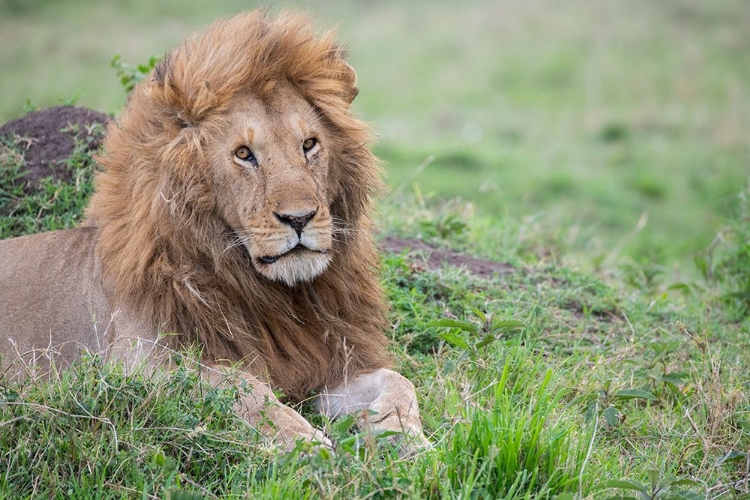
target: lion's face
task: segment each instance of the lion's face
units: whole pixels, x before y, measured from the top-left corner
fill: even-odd
[[[330,137],[314,108],[290,86],[277,85],[264,99],[249,94],[237,97],[227,113],[207,125],[208,144],[204,146],[218,195],[216,201],[219,212],[233,231],[230,244],[242,244],[247,250],[257,271],[266,278],[292,286],[297,283],[311,280],[323,272],[330,263],[334,226],[330,210],[328,187]]]

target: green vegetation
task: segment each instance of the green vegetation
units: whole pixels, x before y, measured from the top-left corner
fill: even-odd
[[[304,405],[299,410],[333,437],[336,453],[301,445],[290,454],[270,447],[230,411],[235,393],[206,387],[185,367],[157,378],[127,375],[92,355],[48,382],[0,380],[0,497],[147,498],[636,498],[641,499],[750,498],[750,193],[746,185],[750,123],[746,113],[750,80],[750,27],[742,0],[707,2],[545,2],[399,3],[387,1],[371,4],[333,2],[319,16],[327,22],[345,19],[340,28],[351,43],[362,90],[357,109],[375,121],[392,191],[381,205],[379,220],[385,234],[413,238],[511,265],[507,271],[484,280],[461,268],[430,268],[418,253],[385,254],[381,276],[392,306],[392,349],[397,367],[417,386],[425,427],[434,448],[402,460],[385,441],[357,434],[350,419],[330,423]],[[132,0],[127,15],[113,5],[39,1],[0,3],[0,44],[15,49],[0,54],[0,63],[12,77],[1,80],[0,118],[16,117],[28,97],[40,106],[59,103],[59,95],[81,94],[78,102],[110,112],[125,98],[121,88],[148,69],[125,66],[122,61],[143,61],[177,43],[187,29],[240,8],[240,2],[204,3]],[[74,182],[46,181],[40,191],[25,196],[19,182],[22,144],[12,139],[0,144],[0,238],[76,225],[90,193],[93,162],[80,147],[66,163]],[[57,35],[56,53],[37,58]],[[81,51],[90,55],[91,66],[73,62]]]

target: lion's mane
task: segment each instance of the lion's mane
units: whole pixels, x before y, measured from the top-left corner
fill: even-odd
[[[135,88],[118,120],[108,126],[95,193],[87,213],[87,223],[98,228],[97,252],[102,264],[103,279],[114,306],[125,305],[169,338],[175,348],[196,344],[203,350],[204,359],[259,362],[272,384],[294,399],[304,398],[311,390],[340,383],[346,375],[387,366],[385,304],[375,271],[378,264],[368,212],[372,193],[380,187],[378,162],[365,145],[372,139],[366,126],[349,112],[349,104],[356,94],[354,76],[331,32],[318,37],[304,16],[290,12],[273,19],[260,10],[211,24],[205,31],[166,56],[149,78]],[[327,190],[338,228],[331,266],[313,281],[291,287],[262,278],[253,268],[245,249],[231,244],[231,232],[216,206],[226,202],[212,185],[207,157],[202,152],[209,128],[220,126],[213,118],[230,107],[235,96],[250,89],[259,91],[278,81],[290,82],[335,133]]]

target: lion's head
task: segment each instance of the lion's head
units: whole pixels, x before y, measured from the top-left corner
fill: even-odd
[[[377,161],[366,146],[371,139],[367,127],[350,113],[349,107],[357,92],[356,77],[331,35],[316,36],[305,17],[289,13],[272,20],[261,10],[214,23],[205,32],[167,55],[150,77],[135,88],[118,120],[108,128],[94,197],[88,211],[88,222],[99,229],[98,251],[106,281],[116,301],[128,303],[160,329],[182,333],[180,341],[199,340],[212,356],[236,359],[261,353],[267,364],[280,365],[276,379],[310,378],[303,383],[313,387],[344,369],[335,365],[339,351],[359,349],[363,359],[384,364],[384,305],[373,269],[377,264],[367,213],[371,194],[379,185]]]
[[[369,140],[364,126],[348,113],[348,107],[357,92],[355,75],[330,37],[314,37],[306,20],[291,14],[271,22],[263,13],[254,12],[214,24],[204,34],[168,55],[155,71],[151,80],[137,88],[117,127],[109,131],[102,163],[109,168],[104,177],[115,173],[114,168],[125,168],[143,183],[150,181],[148,196],[160,195],[151,202],[169,208],[174,219],[176,203],[181,211],[210,210],[226,225],[228,244],[241,244],[248,251],[255,269],[264,277],[291,285],[313,279],[330,265],[335,236],[345,233],[348,225],[355,224],[374,182],[374,159],[363,146]],[[124,139],[131,143],[123,153],[130,155],[136,150],[149,149],[138,160],[150,162],[145,166],[115,157]],[[146,129],[151,143],[135,143],[130,128]],[[90,213],[98,218],[96,202]],[[107,179],[100,179],[101,188]]]
[[[331,205],[338,195],[329,182],[329,175],[335,176],[330,162],[337,153],[333,130],[327,126],[315,108],[287,82],[268,86],[263,93],[249,93],[236,97],[231,109],[210,119],[205,137],[206,145],[203,150],[215,191],[222,194],[216,201],[216,210],[232,232],[231,244],[242,245],[248,251],[253,266],[264,277],[292,286],[299,282],[312,280],[327,268],[331,260],[335,227]]]

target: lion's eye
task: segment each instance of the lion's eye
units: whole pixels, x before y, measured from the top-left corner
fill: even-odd
[[[239,146],[235,151],[235,156],[239,159],[243,161],[250,162],[256,164],[256,159],[252,151],[249,147],[245,146]]]
[[[318,143],[317,139],[312,137],[307,139],[303,142],[303,151],[306,153],[310,152]]]

